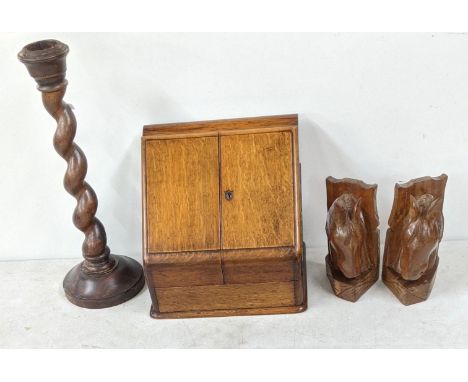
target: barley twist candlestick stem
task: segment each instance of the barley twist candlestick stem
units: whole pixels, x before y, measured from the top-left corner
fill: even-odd
[[[25,46],[18,55],[19,60],[25,64],[30,74],[36,81],[41,92],[44,106],[48,112],[57,121],[57,128],[54,137],[54,146],[59,155],[67,161],[67,169],[64,179],[64,188],[78,201],[73,216],[73,224],[86,235],[81,249],[85,260],[70,270],[65,277],[63,284],[66,296],[73,303],[79,306],[89,308],[103,308],[119,304],[135,296],[145,284],[141,265],[133,259],[123,256],[112,255],[107,245],[106,233],[103,224],[95,217],[98,201],[95,192],[85,180],[87,169],[87,161],[83,152],[74,141],[76,130],[76,120],[70,106],[62,100],[67,87],[66,72],[66,56],[69,50],[67,45],[55,40],[43,40]]]

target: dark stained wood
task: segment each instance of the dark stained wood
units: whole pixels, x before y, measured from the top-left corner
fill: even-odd
[[[328,241],[328,254],[326,258],[326,272],[335,295],[348,301],[355,302],[378,280],[380,251],[379,244],[379,220],[376,205],[376,199],[377,185],[370,185],[358,180],[346,178],[341,180],[329,176],[326,181],[328,211],[326,229]]]
[[[300,167],[298,155],[297,116],[292,115],[161,125],[145,126],[142,141],[143,228],[145,272],[152,300],[151,317],[163,318],[200,317],[231,315],[292,313],[304,310],[307,305],[305,262],[305,246],[302,240],[302,228],[300,190]],[[187,243],[200,239],[196,246],[176,248],[165,230],[169,231],[177,225],[167,220],[175,216],[181,216],[191,214],[202,219],[196,229],[203,233]],[[184,193],[180,189],[192,181],[196,200],[186,203],[179,195],[167,213],[157,212],[165,208],[163,201],[170,197],[159,195],[169,189],[171,194]],[[180,142],[191,149],[167,157],[167,150],[151,149],[153,153],[147,154],[155,141],[158,147],[180,147]],[[206,230],[219,233],[220,239],[217,246],[207,247],[207,237],[201,238]],[[186,143],[201,140],[209,143],[209,149]],[[181,219],[176,237],[184,232],[190,238],[190,229],[180,228]],[[212,180],[214,169],[219,169],[216,173],[216,196]],[[188,172],[197,174],[188,180],[180,181]],[[216,141],[216,156],[212,151],[212,140]],[[218,220],[207,227],[209,219],[214,217]]]
[[[220,138],[221,156],[221,190],[233,192],[231,198],[222,197],[222,249],[294,246],[294,209],[291,138],[291,132],[275,132],[273,133],[264,133],[224,136]]]
[[[147,165],[146,180],[147,195],[146,204],[149,236],[148,247],[149,252],[169,252],[220,249],[219,205],[218,139],[214,137],[198,137],[167,140],[154,139],[146,142],[145,152]]]
[[[334,293],[337,296],[345,300],[352,302],[356,302],[379,278],[379,271],[378,267],[373,268],[358,277],[349,279],[343,276],[343,274],[334,270],[331,264],[330,257],[328,254],[325,259],[326,263],[326,272]]]
[[[435,278],[438,262],[438,247],[443,235],[444,222],[443,211],[443,204],[447,175],[443,174],[437,178],[426,177],[415,179],[403,184],[395,184],[395,196],[386,237],[382,278],[385,284],[404,305],[409,305],[424,301],[429,297]]]
[[[106,233],[103,225],[95,216],[98,202],[95,192],[85,180],[87,169],[87,161],[83,152],[74,141],[76,130],[76,121],[70,105],[63,101],[67,85],[66,75],[66,56],[69,50],[68,46],[56,40],[43,40],[25,46],[18,55],[19,60],[25,64],[30,74],[36,81],[41,92],[44,106],[48,112],[57,121],[57,128],[54,137],[54,146],[58,154],[67,161],[67,169],[64,180],[64,187],[78,202],[73,215],[73,223],[85,236],[82,251],[85,260],[73,268],[65,277],[63,284],[66,296],[72,303],[85,308],[103,308],[119,304],[135,296],[142,288],[144,284],[143,270],[140,264],[134,260],[124,256],[111,255],[107,243]]]
[[[385,284],[400,301],[403,305],[410,305],[425,301],[429,296],[433,287],[438,266],[439,259],[438,256],[435,260],[435,264],[417,280],[411,281],[405,280],[390,267],[383,267],[382,279]]]

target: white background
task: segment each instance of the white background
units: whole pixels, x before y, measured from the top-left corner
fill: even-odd
[[[444,210],[446,221],[444,240],[468,239],[466,224],[468,179],[468,34],[460,34],[75,34],[49,33],[44,34],[0,34],[0,170],[2,185],[0,189],[0,260],[80,257],[83,236],[70,222],[76,201],[61,187],[66,164],[55,152],[51,144],[56,122],[45,112],[34,81],[15,56],[25,44],[42,38],[56,38],[70,45],[67,77],[70,83],[65,100],[74,105],[78,124],[76,140],[88,157],[89,167],[87,180],[96,191],[100,202],[97,216],[104,222],[112,252],[141,258],[140,138],[143,124],[295,113],[300,115],[300,156],[303,170],[302,187],[305,242],[311,247],[326,246],[324,228],[326,213],[325,176],[351,177],[378,184],[378,208],[383,242],[393,196],[394,183],[426,175],[437,176],[444,172],[449,175]]]
[[[210,0],[167,0],[114,0],[111,8],[108,2],[93,2],[92,8],[56,0],[6,2],[0,17],[2,30],[66,30],[181,31],[243,30],[308,31],[466,31],[466,2],[462,0],[356,0],[352,2],[345,0],[239,0],[234,4]],[[112,377],[118,382],[146,378],[157,371],[159,377],[168,376],[175,380],[188,380],[219,381],[220,376],[227,381],[237,381],[247,375],[277,381],[308,378],[329,379],[331,369],[336,379],[374,381],[376,374],[382,382],[393,381],[396,375],[404,375],[411,379],[423,378],[428,381],[455,380],[465,375],[464,363],[466,352],[441,350],[421,351],[416,350],[342,351],[317,351],[235,351],[138,351],[99,351],[100,362],[95,363],[97,351],[15,351],[1,350],[3,374],[17,379],[19,375],[39,380],[62,381],[65,374],[70,381],[81,381],[84,373],[75,368],[79,364],[86,364],[86,373],[100,379]],[[427,314],[419,326],[402,325],[408,336],[433,337],[419,327],[435,321],[431,314]],[[463,309],[459,301],[451,303],[449,296],[441,296],[448,310]],[[76,309],[81,319],[74,332],[86,321],[94,321],[84,317],[88,312]],[[102,329],[94,328],[94,332],[109,331],[109,321],[105,318]],[[401,316],[388,318],[389,324],[400,322]],[[51,274],[48,279],[51,283],[54,278],[60,281],[64,272],[59,277]],[[365,361],[366,371],[355,367]],[[42,286],[38,294],[47,295],[48,291]],[[451,280],[460,286],[462,280],[456,281],[448,270]],[[25,308],[32,316],[31,307],[25,301]],[[452,290],[451,296],[460,296],[459,291]],[[457,260],[453,259],[446,265],[457,265]],[[2,77],[0,91],[7,81]],[[442,317],[445,313],[439,310],[435,303],[436,310]],[[435,290],[444,283],[438,280]],[[19,279],[23,280],[23,275],[16,270]],[[204,334],[220,335],[208,330]],[[449,323],[447,332],[454,331]],[[112,322],[123,321],[121,316]],[[56,330],[52,327],[45,335]],[[1,65],[7,56],[2,56]],[[317,316],[314,309],[310,314]],[[49,324],[56,325],[57,319]],[[47,262],[33,262],[39,265]],[[424,311],[426,304],[420,304]],[[25,358],[29,367],[25,368]],[[101,367],[105,362],[109,367]],[[78,372],[69,374],[72,369]]]

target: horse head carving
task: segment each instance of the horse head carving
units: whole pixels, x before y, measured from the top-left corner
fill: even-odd
[[[365,219],[361,206],[361,200],[349,193],[345,193],[334,200],[333,204],[329,208],[326,225],[326,231],[329,243],[329,252],[332,264],[334,268],[340,270],[343,275],[348,278],[354,278],[369,270],[372,265],[369,256],[369,251],[367,245],[367,231]]]
[[[435,262],[439,243],[442,238],[444,220],[442,210],[443,198],[435,198],[430,194],[425,194],[418,197],[410,196],[410,206],[407,213],[402,222],[402,228],[401,245],[396,263],[394,268],[401,276],[404,280],[418,280]]]

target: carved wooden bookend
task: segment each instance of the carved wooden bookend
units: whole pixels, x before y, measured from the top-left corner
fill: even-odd
[[[106,233],[103,225],[95,216],[98,203],[95,192],[85,180],[87,169],[87,160],[82,150],[73,142],[76,131],[76,121],[70,106],[62,100],[67,87],[66,72],[66,56],[69,50],[68,46],[56,40],[45,40],[32,43],[24,47],[18,55],[19,60],[27,67],[29,73],[36,81],[38,90],[42,92],[42,100],[47,111],[57,122],[57,129],[54,136],[54,146],[59,155],[67,161],[67,169],[64,179],[64,187],[78,201],[73,216],[73,224],[86,235],[81,251],[85,260],[70,270],[63,282],[66,297],[74,304],[87,308],[104,308],[119,304],[130,299],[140,291],[144,284],[143,270],[140,264],[131,258],[111,254],[107,244]]]
[[[382,277],[385,284],[404,305],[409,305],[421,302],[428,298],[433,286],[438,265],[438,247],[443,235],[444,222],[443,211],[443,205],[445,188],[448,177],[444,174],[438,177],[426,177],[415,179],[403,184],[396,184],[394,200],[386,236]]]
[[[326,230],[328,241],[328,254],[326,258],[326,273],[335,295],[348,301],[355,302],[379,279],[379,220],[376,205],[376,199],[377,185],[370,185],[358,180],[350,179],[336,179],[329,176],[326,180],[328,214],[327,215]]]
[[[300,165],[298,155],[297,115],[279,116],[145,126],[142,137],[144,264],[146,277],[152,300],[151,317],[168,318],[290,313],[303,311],[307,305],[305,269],[305,248],[302,237],[300,178]]]

